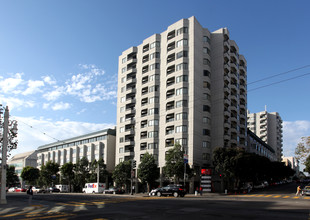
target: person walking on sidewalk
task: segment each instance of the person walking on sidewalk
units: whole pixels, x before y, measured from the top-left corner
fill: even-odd
[[[28,205],[31,205],[32,201],[33,193],[32,186],[29,186],[28,191],[27,189],[27,193],[29,197],[28,201]]]

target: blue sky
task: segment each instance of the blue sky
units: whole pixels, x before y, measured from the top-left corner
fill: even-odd
[[[116,105],[118,56],[129,47],[141,44],[144,39],[154,34],[163,32],[168,26],[181,19],[195,16],[203,27],[208,28],[211,32],[226,26],[230,32],[230,37],[236,41],[242,54],[246,57],[248,65],[248,109],[252,112],[264,111],[266,105],[269,112],[279,112],[284,122],[284,156],[293,156],[294,149],[301,137],[310,134],[309,96],[310,92],[310,74],[281,83],[255,90],[256,88],[299,76],[310,72],[309,46],[310,26],[310,1],[264,1],[210,1],[206,0],[196,1],[171,0],[145,1],[140,0],[124,1],[115,0],[111,1],[98,0],[88,1],[73,0],[69,1],[41,1],[37,0],[21,1],[0,1],[0,103],[9,106],[12,118],[19,120],[19,146],[12,154],[33,150],[44,144],[109,127],[116,124]],[[251,84],[252,82],[301,67],[305,68],[263,81]]]

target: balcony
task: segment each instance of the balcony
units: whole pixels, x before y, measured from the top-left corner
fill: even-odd
[[[175,49],[175,42],[171,42],[173,43],[169,43],[167,47],[167,52],[171,51],[171,50]]]
[[[166,117],[166,123],[173,122],[174,120],[174,114],[168,114]]]
[[[146,128],[147,126],[147,120],[145,120],[141,121],[141,125],[140,123],[141,127],[142,128]]]
[[[175,36],[175,30],[174,30],[170,32],[169,32],[167,36],[167,40],[170,40],[174,38]]]
[[[171,65],[173,66],[169,66],[167,69],[167,75],[171,74],[171,73],[175,72],[175,65]]]
[[[174,84],[175,82],[175,77],[172,77],[167,80],[167,86],[166,84],[167,87]]]
[[[175,59],[175,54],[174,53],[169,55],[168,55],[167,59],[167,63],[173,62]]]
[[[174,138],[170,138],[166,139],[166,147],[173,147],[174,145]]]
[[[129,83],[136,83],[136,77],[129,77],[128,79],[128,76],[126,81],[129,85]]]
[[[168,90],[166,94],[166,97],[167,99],[173,97],[175,94],[175,89],[170,89],[172,90]]]
[[[144,57],[143,55],[142,62],[143,63],[150,61],[149,60],[149,55],[145,55]]]
[[[174,132],[174,126],[168,126],[170,127],[166,127],[166,135],[173,134]]]
[[[145,45],[143,47],[143,53],[148,51],[149,49],[149,44]]]

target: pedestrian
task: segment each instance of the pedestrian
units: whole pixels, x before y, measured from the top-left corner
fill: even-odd
[[[32,186],[29,186],[28,191],[27,189],[27,193],[29,197],[28,201],[28,205],[31,205],[32,201],[33,193]]]
[[[302,195],[301,194],[301,187],[299,185],[297,188],[296,196]]]

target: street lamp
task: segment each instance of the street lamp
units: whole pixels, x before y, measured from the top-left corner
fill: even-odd
[[[6,181],[7,161],[7,152],[13,150],[11,149],[16,149],[17,145],[17,140],[14,139],[17,137],[17,121],[15,120],[10,121],[9,118],[9,111],[8,106],[6,106],[4,114],[4,120],[2,124],[2,120],[1,116],[2,112],[3,108],[4,109],[0,103],[0,128],[3,128],[3,134],[2,132],[1,137],[2,153],[1,174],[1,195],[0,204],[7,204],[6,197]]]

